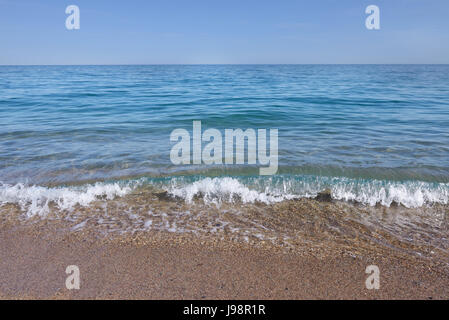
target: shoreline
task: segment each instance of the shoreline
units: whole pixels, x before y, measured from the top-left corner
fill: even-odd
[[[202,237],[165,233],[151,233],[119,236],[112,238],[99,238],[91,232],[64,233],[53,224],[47,222],[38,226],[24,226],[2,225],[0,235],[0,299],[7,299],[449,299],[449,272],[446,268],[430,260],[403,256],[399,252],[379,246],[377,250],[356,257],[341,245],[328,248],[324,251],[319,248],[308,248],[287,252],[268,245],[256,247],[248,244]],[[65,286],[65,268],[69,265],[79,265],[81,282],[80,290],[68,290]],[[369,290],[365,288],[366,273],[364,268],[373,264],[378,265],[380,270],[380,290]]]

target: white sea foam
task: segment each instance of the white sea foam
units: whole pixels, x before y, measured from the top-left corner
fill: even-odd
[[[17,204],[26,212],[29,218],[36,215],[45,216],[49,211],[49,207],[50,203],[54,203],[60,210],[71,210],[75,205],[86,206],[98,199],[103,198],[110,200],[116,197],[120,197],[125,195],[132,191],[133,187],[129,184],[123,186],[117,183],[99,183],[80,186],[68,187],[61,187],[49,188],[41,186],[18,184],[14,185],[0,184],[0,206],[8,203]]]
[[[184,199],[188,202],[192,202],[195,197],[202,197],[205,203],[233,202],[237,199],[244,203],[262,202],[268,204],[296,198],[315,198],[322,190],[330,188],[332,199],[347,201],[355,201],[367,205],[374,206],[378,204],[388,207],[395,203],[411,208],[420,207],[426,204],[438,203],[449,204],[449,183],[432,183],[416,181],[394,182],[396,181],[364,180],[345,178],[317,177],[303,179],[296,177],[290,177],[276,181],[261,178],[253,179],[249,183],[250,187],[235,178],[223,177],[221,178],[205,178],[201,180],[189,183],[180,183],[175,181],[167,190],[171,195]]]
[[[203,200],[208,203],[219,203],[224,201],[231,202],[235,201],[237,199],[244,203],[249,203],[260,202],[268,204],[294,198],[296,196],[289,194],[281,194],[262,192],[256,190],[252,190],[234,178],[226,177],[221,178],[207,178],[185,185],[180,185],[174,184],[167,189],[168,192],[174,196],[182,198],[191,203],[196,196],[202,196]]]
[[[190,204],[197,197],[202,198],[204,202],[209,203],[235,202],[250,203],[258,202],[269,204],[296,198],[315,198],[320,191],[329,188],[333,199],[347,201],[353,201],[372,206],[379,204],[388,207],[395,203],[411,208],[420,207],[427,204],[449,204],[449,183],[434,183],[415,181],[391,181],[352,179],[341,177],[279,176],[275,178],[265,178],[261,177],[247,178],[227,177],[205,178],[195,181],[188,181],[183,178],[173,178],[158,187],[163,187],[171,195],[183,199]],[[81,186],[59,187],[52,188],[40,186],[19,184],[13,185],[0,183],[0,206],[9,203],[18,204],[28,217],[37,216],[44,216],[50,212],[50,204],[54,205],[60,210],[71,210],[76,206],[87,206],[97,200],[109,200],[126,195],[143,183],[155,183],[150,179],[142,179],[126,182],[85,184]]]
[[[356,181],[348,179],[342,179],[342,181],[337,183],[332,186],[332,197],[339,200],[360,202],[360,203],[372,206],[379,204],[389,207],[391,204],[396,203],[409,208],[414,208],[433,203],[445,204],[449,203],[449,183],[431,183],[415,181],[403,182],[388,182],[375,180],[368,182],[360,183]]]

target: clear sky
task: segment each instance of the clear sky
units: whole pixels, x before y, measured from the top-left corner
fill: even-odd
[[[128,64],[273,63],[449,63],[449,0],[271,0],[130,0],[124,1],[102,0],[0,0],[0,64]],[[365,8],[372,3],[380,8],[380,30],[367,30],[365,26]],[[66,30],[66,6],[76,4],[81,12],[81,30]]]

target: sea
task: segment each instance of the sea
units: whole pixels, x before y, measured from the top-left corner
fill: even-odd
[[[156,230],[167,232],[241,232],[241,238],[264,238],[286,241],[291,232],[268,225],[277,211],[293,210],[288,205],[307,204],[324,192],[329,195],[327,213],[340,210],[355,211],[359,222],[384,228],[394,235],[407,234],[424,230],[429,239],[438,239],[438,246],[447,246],[449,187],[449,65],[133,65],[87,66],[0,66],[0,212],[2,216],[16,214],[19,220],[82,216],[83,220],[74,226],[76,231],[93,220],[99,227],[110,217],[113,205],[123,225],[107,230]],[[278,171],[273,175],[259,175],[260,164],[219,164],[174,164],[169,155],[175,143],[169,139],[175,129],[185,129],[192,135],[193,121],[201,121],[202,130],[215,129],[223,133],[228,129],[278,129]],[[255,218],[254,210],[264,211],[264,217]]]

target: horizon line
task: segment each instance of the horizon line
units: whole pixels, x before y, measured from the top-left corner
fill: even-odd
[[[132,63],[128,64],[0,64],[0,67],[17,66],[208,66],[206,65],[215,66],[248,66],[252,65],[256,66],[267,65],[279,66],[286,65],[284,66],[291,65],[449,65],[449,63],[147,63],[149,64],[143,63]]]

